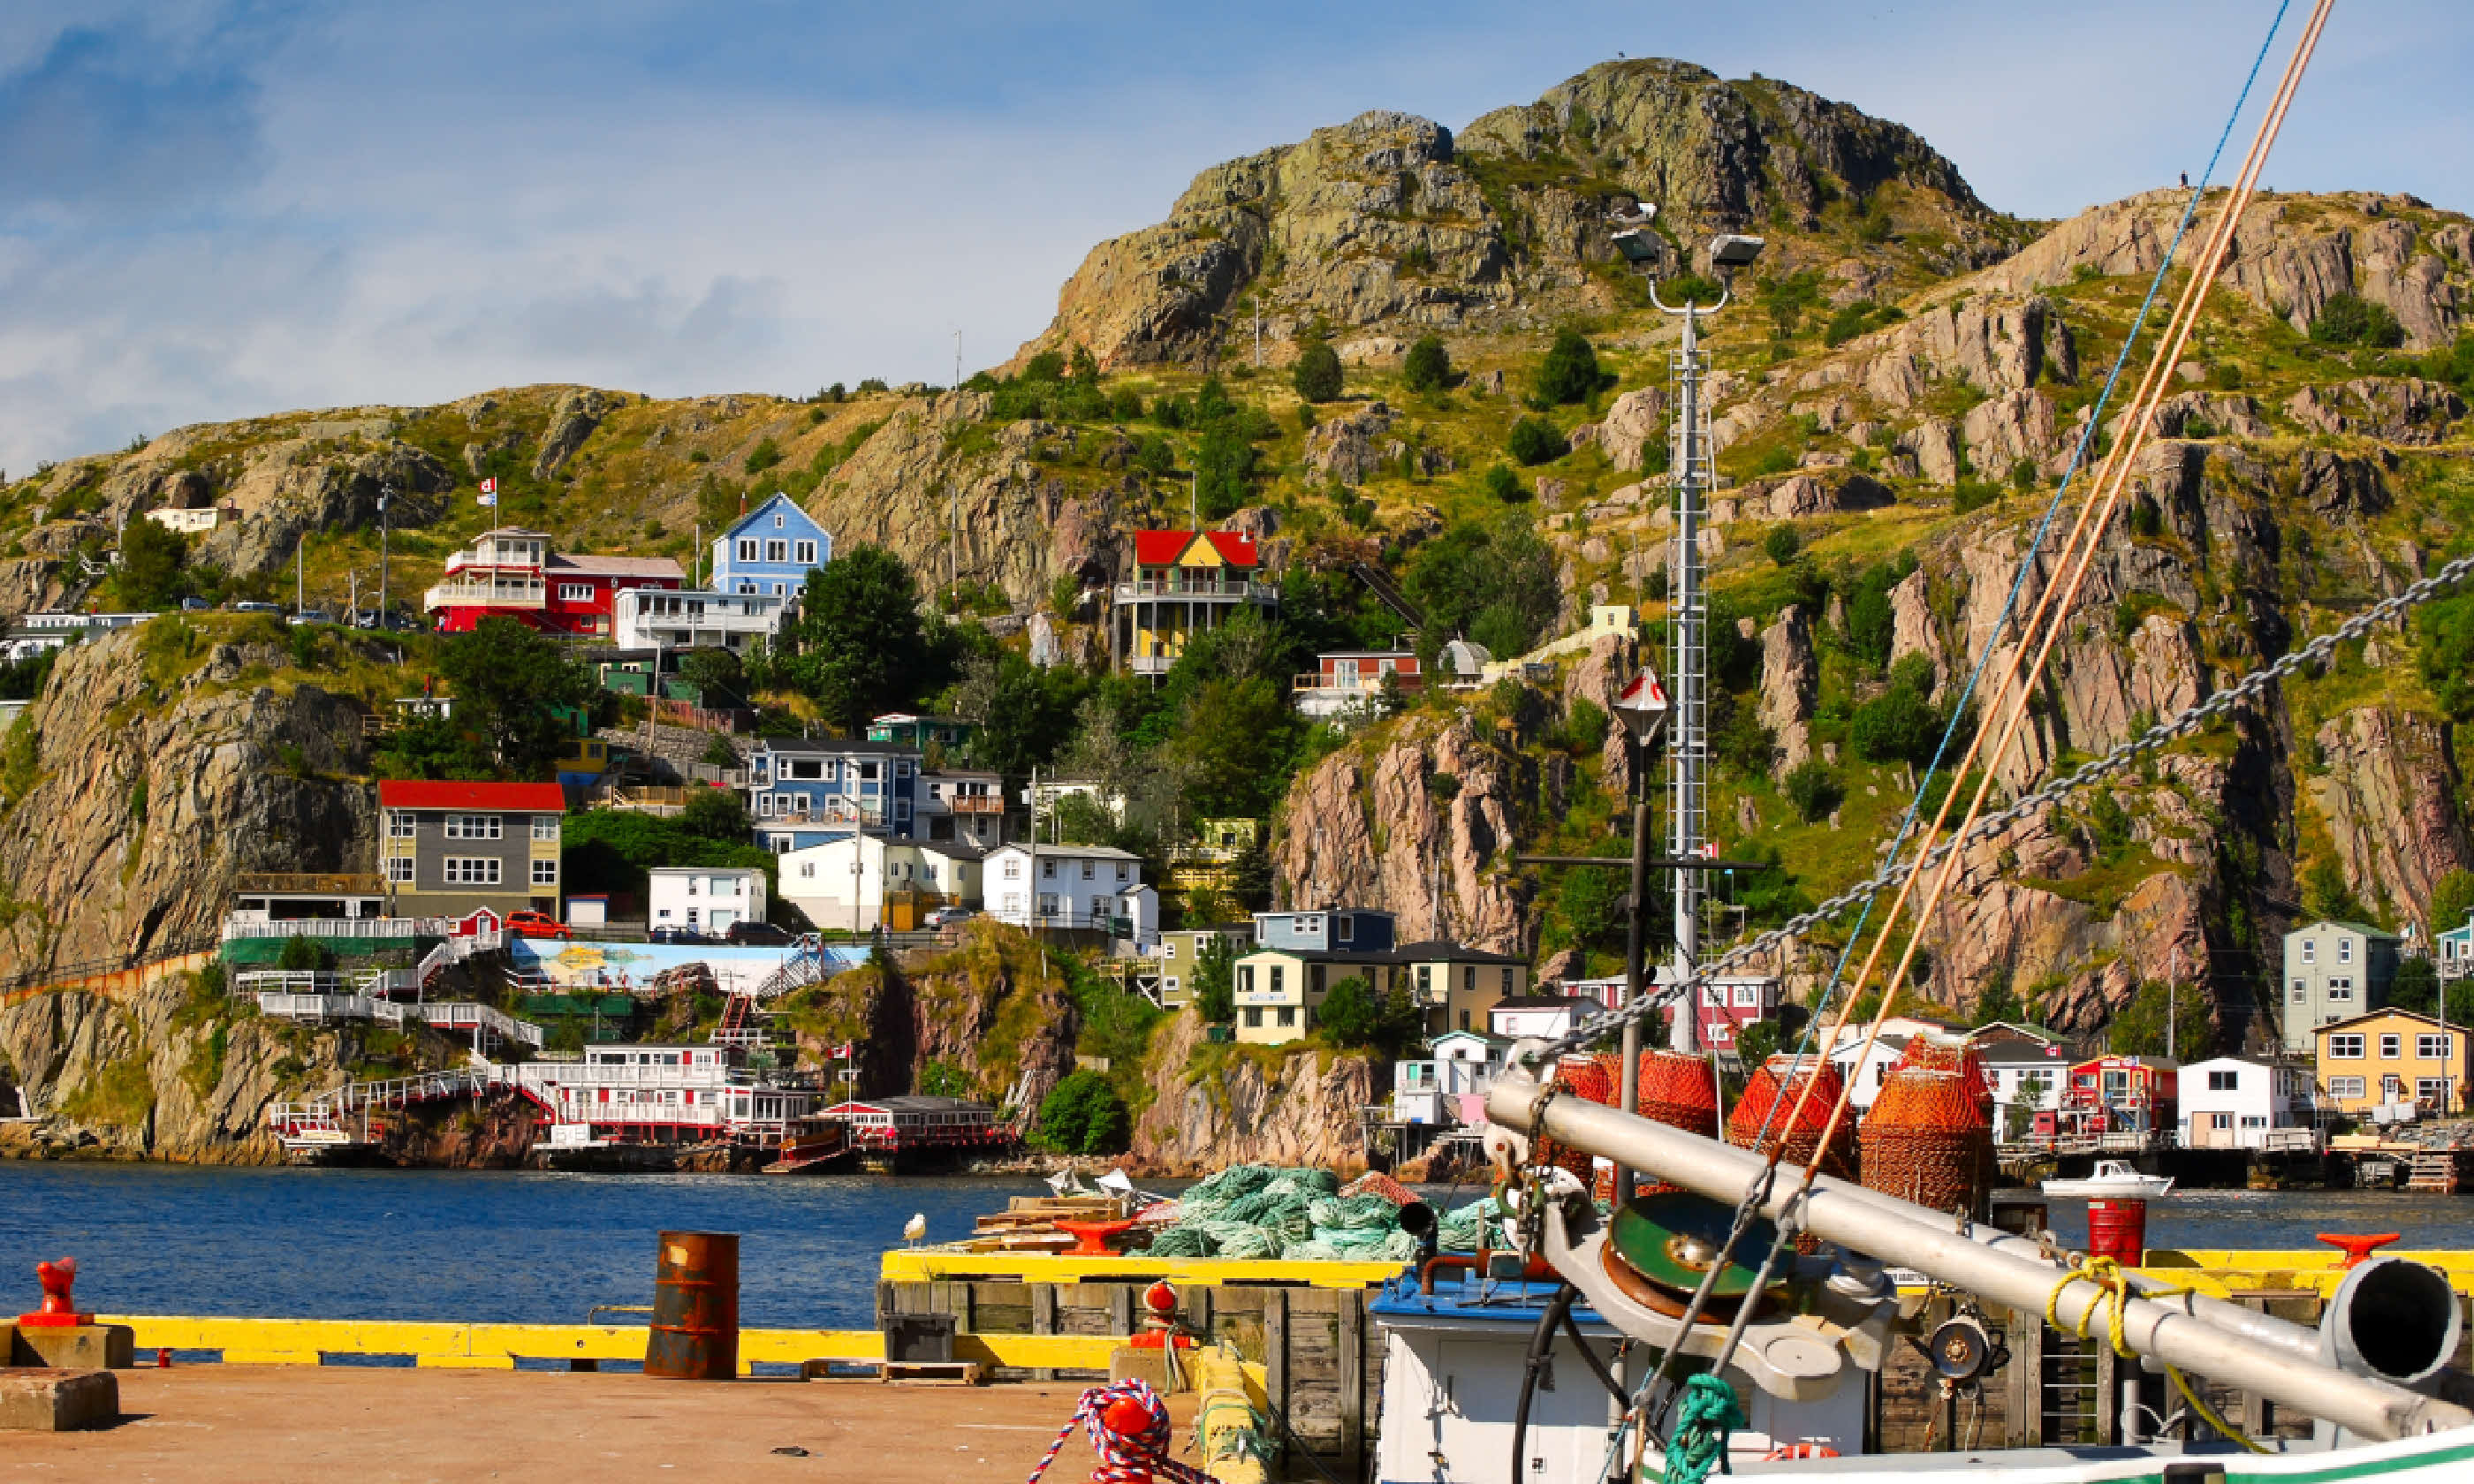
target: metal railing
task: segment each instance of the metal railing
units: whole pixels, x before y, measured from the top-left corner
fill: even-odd
[[[282,993],[270,991],[257,993],[256,997],[260,1013],[271,1017],[320,1023],[343,1019],[371,1019],[375,1017],[374,1002],[368,995],[353,993]]]
[[[1276,601],[1277,591],[1272,585],[1250,582],[1223,582],[1218,579],[1138,578],[1115,585],[1114,595],[1120,601],[1155,598],[1251,598],[1268,603]]]
[[[347,987],[349,977],[337,970],[247,970],[231,976],[230,986],[233,993],[247,994],[276,993],[302,996],[328,996],[348,994],[354,992]]]
[[[233,915],[226,917],[220,932],[223,940],[303,937],[317,939],[365,939],[449,935],[449,920],[432,917],[309,918],[260,921]]]
[[[482,606],[507,608],[537,609],[546,606],[546,588],[542,583],[477,582],[444,582],[431,586],[424,595],[424,607],[430,610],[452,606]]]

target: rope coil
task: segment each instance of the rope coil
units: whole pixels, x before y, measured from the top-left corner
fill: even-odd
[[[1154,1479],[1167,1479],[1178,1484],[1214,1484],[1207,1473],[1171,1459],[1172,1429],[1167,1403],[1152,1387],[1138,1378],[1084,1390],[1076,1409],[1028,1477],[1027,1484],[1038,1484],[1079,1422],[1084,1428],[1101,1462],[1090,1476],[1094,1484],[1152,1484]]]
[[[2061,1298],[2072,1283],[2084,1281],[2098,1287],[2101,1295],[2081,1313],[2074,1331],[2082,1341],[2091,1337],[2091,1322],[2098,1310],[2108,1305],[2108,1338],[2118,1357],[2136,1361],[2140,1354],[2127,1345],[2124,1335],[2124,1310],[2133,1294],[2127,1275],[2115,1258],[2096,1256],[2064,1274],[2048,1296],[2045,1322],[2053,1328],[2065,1329],[2058,1313]],[[2165,1372],[2191,1410],[2218,1433],[2256,1455],[2271,1452],[2226,1421],[2201,1397],[2181,1370],[2167,1363]],[[2188,1286],[2150,1287],[2143,1296],[2150,1299],[2195,1292]]]

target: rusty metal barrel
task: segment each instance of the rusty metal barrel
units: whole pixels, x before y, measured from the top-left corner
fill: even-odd
[[[692,1232],[658,1233],[657,1281],[644,1370],[647,1376],[681,1379],[735,1379],[738,1374],[739,1324],[739,1234]]]

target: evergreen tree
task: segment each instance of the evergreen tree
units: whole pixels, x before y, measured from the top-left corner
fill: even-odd
[[[1298,395],[1308,403],[1327,403],[1339,397],[1344,387],[1344,370],[1337,352],[1323,340],[1317,338],[1308,341],[1301,350],[1293,371],[1293,384]]]
[[[1409,390],[1419,392],[1442,391],[1448,383],[1451,369],[1447,350],[1439,337],[1429,334],[1421,337],[1411,346],[1403,365],[1404,383]]]
[[[1601,391],[1605,383],[1594,350],[1588,339],[1577,330],[1566,328],[1558,334],[1536,373],[1533,388],[1540,401],[1556,405],[1580,403]]]
[[[919,610],[915,579],[901,558],[881,546],[861,545],[836,552],[834,562],[810,576],[799,614],[789,631],[795,652],[781,662],[782,672],[816,704],[825,720],[844,735],[855,735],[869,718],[905,704],[942,681],[943,664]]]

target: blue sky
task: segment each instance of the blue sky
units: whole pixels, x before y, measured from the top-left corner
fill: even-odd
[[[547,3],[17,0],[0,12],[0,468],[108,447],[172,425],[305,406],[439,401],[497,385],[565,379],[649,392],[808,391],[837,378],[948,379],[958,327],[971,367],[996,362],[1048,320],[1058,285],[1094,241],[1156,220],[1197,169],[1380,106],[1460,124],[1618,53],[1686,57],[1733,77],[1761,71],[1913,126],[1957,163],[1989,204],[2028,215],[2064,215],[2197,168],[2274,8],[2272,0],[2051,5],[1783,3],[1130,6]],[[2266,178],[2278,189],[2378,188],[2474,208],[2464,89],[2474,8],[2397,0],[2340,8]]]

